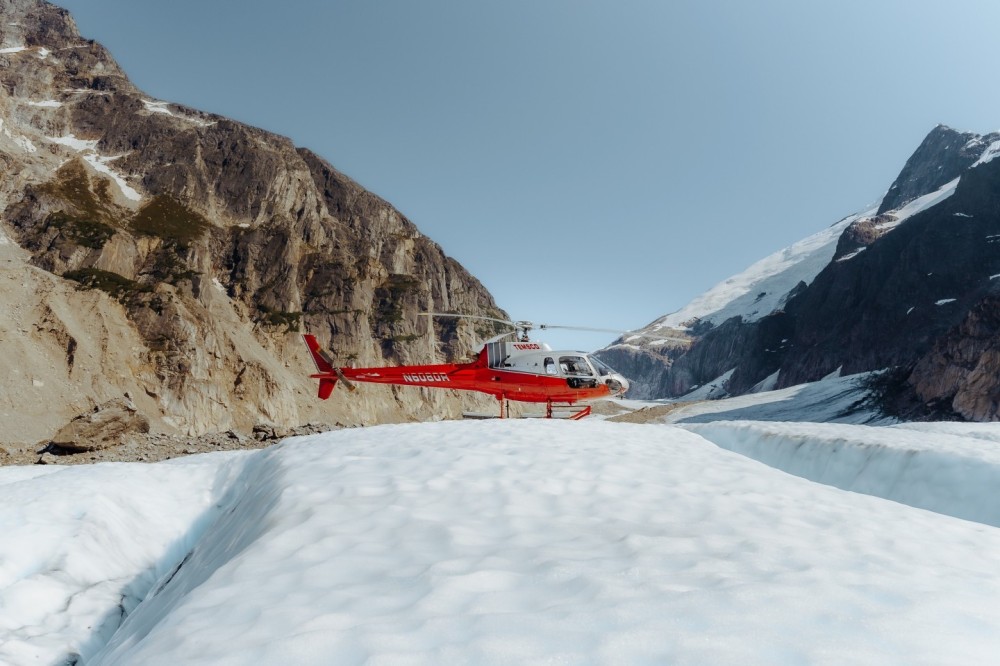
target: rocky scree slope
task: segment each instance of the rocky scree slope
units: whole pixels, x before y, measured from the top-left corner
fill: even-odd
[[[310,330],[346,365],[426,362],[469,355],[477,339],[493,331],[455,322],[432,323],[416,314],[426,309],[505,317],[483,286],[389,204],[355,184],[320,157],[282,137],[221,117],[150,98],[135,87],[103,47],[80,36],[68,12],[41,0],[0,0],[0,305],[0,373],[7,378],[0,399],[0,442],[34,442],[49,436],[77,414],[127,393],[155,431],[193,434],[251,429],[257,424],[356,423],[456,415],[476,398],[417,389],[362,387],[349,398],[318,402],[299,331]]]
[[[962,418],[972,420],[1000,419],[1000,309],[1000,160],[993,159],[1000,151],[1000,134],[980,136],[938,125],[922,142],[877,208],[849,217],[832,227],[832,239],[786,270],[803,278],[764,314],[732,311],[720,322],[717,314],[726,308],[704,311],[674,329],[662,324],[674,322],[668,316],[601,352],[604,359],[636,377],[648,395],[677,396],[731,371],[727,392],[738,394],[814,381],[836,371],[842,374],[891,369],[874,388],[888,411],[906,418]],[[766,280],[748,281],[745,293],[768,297]],[[804,270],[804,264],[823,258],[821,271]],[[668,333],[684,343],[655,344]]]

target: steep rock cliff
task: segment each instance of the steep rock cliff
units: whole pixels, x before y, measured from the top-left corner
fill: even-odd
[[[68,12],[40,0],[0,0],[0,311],[0,354],[11,378],[0,407],[5,440],[28,441],[44,438],[78,412],[128,392],[155,428],[196,434],[268,423],[293,426],[310,421],[355,423],[455,415],[476,398],[420,389],[364,387],[357,394],[320,403],[307,375],[313,367],[298,338],[302,329],[316,334],[346,366],[465,357],[488,331],[481,326],[432,322],[416,313],[425,310],[504,316],[482,285],[389,204],[360,187],[320,157],[279,136],[220,117],[148,97],[134,87],[102,46],[81,38]]]

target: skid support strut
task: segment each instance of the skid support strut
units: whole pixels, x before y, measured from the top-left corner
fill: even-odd
[[[551,401],[547,401],[546,408],[545,418],[558,418],[574,420],[580,420],[590,415],[592,411],[590,405],[579,406],[571,403],[567,404],[553,405]],[[558,409],[559,417],[553,415]]]

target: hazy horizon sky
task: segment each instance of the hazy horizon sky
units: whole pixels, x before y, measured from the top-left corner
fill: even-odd
[[[1000,89],[993,80],[1000,47],[994,33],[1000,6],[984,1],[933,2],[885,0],[806,3],[795,0],[616,0],[509,0],[492,3],[463,0],[392,0],[138,3],[126,0],[56,0],[73,14],[83,36],[104,43],[137,86],[151,96],[227,116],[291,138],[391,203],[481,280],[511,317],[549,323],[632,329],[679,308],[724,278],[878,200],[925,135],[938,123],[981,134],[1000,128]],[[594,349],[615,336],[560,333],[539,336],[558,346]]]

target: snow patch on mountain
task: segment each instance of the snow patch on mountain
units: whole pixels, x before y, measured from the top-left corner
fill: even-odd
[[[206,127],[216,124],[212,121],[207,121],[193,116],[180,114],[176,113],[166,106],[171,102],[164,101],[143,99],[142,101],[144,106],[149,113],[162,114],[202,127]]]
[[[973,168],[982,164],[988,163],[1000,155],[1000,141],[994,141],[987,147],[981,156],[972,166]]]
[[[96,150],[98,140],[91,140],[79,139],[73,134],[59,137],[45,137],[50,141],[73,149],[81,152],[86,151],[92,151]]]
[[[711,381],[701,386],[696,388],[683,396],[680,400],[684,401],[707,400],[714,400],[722,398],[728,395],[728,383],[736,368],[733,368]]]
[[[108,166],[108,163],[124,157],[124,155],[110,156],[103,156],[93,153],[83,155],[83,159],[89,163],[94,169],[110,177],[118,186],[124,196],[130,200],[138,202],[142,200],[142,195],[128,184],[123,175]]]
[[[9,139],[18,147],[26,153],[33,153],[37,152],[37,148],[30,139],[22,135],[16,134],[8,127],[4,126],[3,119],[0,119],[0,133]]]
[[[877,229],[883,233],[897,227],[911,217],[932,207],[942,202],[954,194],[959,181],[960,177],[950,181],[933,192],[928,193],[909,202],[900,208],[889,212],[887,217],[893,218],[878,225]]]
[[[175,115],[165,106],[169,102],[147,100],[143,99],[142,102],[145,108],[152,113],[160,113],[171,116]]]
[[[124,156],[125,155],[107,156],[100,155],[96,150],[98,140],[90,140],[80,139],[72,134],[59,137],[45,137],[50,141],[68,147],[81,153],[81,157],[92,166],[95,170],[108,176],[116,183],[124,196],[130,200],[138,202],[142,200],[142,195],[127,183],[123,175],[111,168],[108,164]]]

